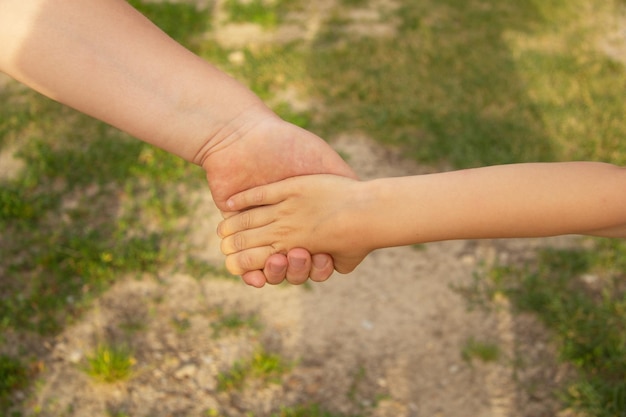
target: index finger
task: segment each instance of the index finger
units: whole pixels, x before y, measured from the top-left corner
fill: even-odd
[[[226,204],[230,211],[241,211],[253,207],[274,204],[278,203],[284,200],[290,189],[289,185],[291,178],[281,181],[256,187],[243,191],[232,196],[227,200]]]

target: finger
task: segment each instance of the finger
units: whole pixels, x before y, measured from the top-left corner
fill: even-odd
[[[268,283],[275,285],[279,284],[283,282],[285,278],[287,273],[288,263],[287,257],[283,254],[275,254],[267,258],[263,272]]]
[[[318,282],[322,282],[326,280],[331,276],[334,271],[334,265],[333,260],[331,256],[327,254],[313,254],[312,257],[312,265],[310,273],[310,277],[312,281]]]
[[[264,228],[260,228],[253,231],[242,231],[226,237],[221,240],[220,245],[220,249],[224,255],[230,255],[238,252],[250,250],[254,248],[264,247],[273,248],[273,253],[281,252],[282,244],[277,244],[271,237],[269,233],[264,233]]]
[[[287,187],[289,179],[277,182],[252,188],[231,196],[226,203],[229,211],[241,211],[248,208],[279,203],[284,200],[285,196],[289,193],[289,187]]]
[[[218,224],[217,233],[221,238],[228,236],[241,231],[262,227],[272,222],[274,219],[271,209],[260,207],[252,210],[247,210],[228,217],[223,220]]]
[[[227,270],[234,275],[242,275],[250,271],[260,270],[264,268],[267,259],[274,254],[274,249],[270,247],[258,247],[234,253],[226,256],[225,263]]]
[[[220,215],[221,214],[223,219],[227,219],[227,218],[231,217],[240,213],[239,211],[220,211]]]
[[[252,286],[257,288],[261,288],[266,284],[266,279],[264,273],[260,269],[255,271],[249,271],[242,274],[242,279],[247,285]]]
[[[291,284],[299,285],[305,283],[310,275],[311,265],[311,256],[307,250],[300,248],[296,248],[288,251],[287,258],[289,262],[286,278]]]

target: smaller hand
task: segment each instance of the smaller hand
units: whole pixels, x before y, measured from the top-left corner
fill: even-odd
[[[361,182],[343,177],[328,175],[313,175],[292,178],[279,182],[254,188],[235,195],[226,203],[234,211],[249,207],[255,207],[238,213],[220,223],[218,233],[223,239],[221,247],[223,253],[227,255],[226,266],[232,273],[240,274],[250,270],[264,268],[266,258],[290,251],[290,260],[299,259],[300,252],[293,252],[294,248],[303,248],[312,253],[328,253],[332,256],[336,271],[343,273],[351,272],[373,248],[368,247],[362,230],[359,230],[359,202],[367,202]],[[321,264],[326,263],[322,257],[314,260]],[[300,283],[301,279],[287,279],[291,282]],[[322,276],[316,280],[326,279]]]

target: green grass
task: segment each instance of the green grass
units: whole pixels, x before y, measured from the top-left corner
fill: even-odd
[[[244,329],[249,329],[257,332],[261,330],[262,324],[259,317],[255,314],[244,314],[237,312],[225,313],[218,309],[216,321],[212,322],[211,325],[213,332],[213,337],[218,338],[222,336],[226,332],[235,332]]]
[[[290,368],[290,364],[287,363],[284,358],[277,354],[266,352],[263,348],[254,353],[250,359],[236,361],[229,370],[218,375],[218,391],[241,390],[247,380],[252,379],[263,381],[265,383],[279,383],[282,377]]]
[[[331,412],[325,410],[317,404],[311,405],[306,405],[294,407],[284,408],[279,412],[271,415],[271,417],[359,417],[355,415],[349,416],[344,414]]]
[[[274,1],[258,0],[226,0],[224,5],[230,21],[238,23],[254,23],[260,25],[266,29],[271,29],[276,27],[283,20],[286,11],[295,4],[297,5],[297,1],[291,0],[278,0]]]
[[[475,358],[484,362],[493,362],[498,360],[500,356],[500,350],[497,344],[490,342],[477,340],[473,338],[469,338],[466,342],[462,349],[461,355],[464,360],[471,363]]]
[[[6,145],[20,143],[16,157],[24,163],[19,175],[0,182],[0,227],[4,232],[0,239],[0,259],[3,259],[0,277],[0,322],[4,327],[29,329],[48,334],[58,331],[66,319],[74,317],[84,309],[85,303],[97,295],[119,276],[135,271],[152,272],[172,259],[172,253],[164,250],[164,243],[174,230],[173,220],[187,212],[178,195],[169,185],[178,182],[194,187],[201,183],[201,173],[179,159],[130,138],[116,130],[16,86],[11,97],[1,103],[0,113],[9,108],[19,123],[8,122],[10,132],[2,139]],[[151,227],[141,227],[142,222],[161,225],[159,232],[153,232]]]
[[[295,110],[291,104],[283,100],[275,100],[275,96],[288,88],[292,88],[301,94],[305,94],[304,85],[308,82],[306,52],[298,42],[282,45],[258,45],[242,48],[245,59],[244,64],[233,63],[228,60],[228,56],[231,51],[211,42],[206,42],[200,52],[201,56],[245,82],[253,92],[268,103],[276,113],[284,119],[298,126],[305,128],[312,128],[314,116],[310,111]]]
[[[108,411],[107,414],[107,416],[112,417],[133,417],[127,413],[123,411]]]
[[[211,8],[200,9],[195,4],[180,2],[146,2],[139,0],[129,0],[129,3],[162,29],[167,34],[180,43],[193,50],[198,43],[197,36],[202,34],[211,28]]]
[[[84,371],[93,378],[99,381],[107,383],[112,383],[122,381],[128,379],[132,373],[132,368],[135,363],[131,350],[124,346],[104,345],[99,345],[93,353],[87,359],[87,364]]]
[[[44,337],[53,336],[78,319],[97,297],[119,278],[139,274],[155,274],[159,269],[176,262],[176,251],[170,243],[179,232],[176,221],[189,212],[179,195],[186,189],[205,187],[202,171],[173,156],[142,143],[114,129],[45,98],[15,83],[9,83],[0,88],[0,151],[15,150],[14,158],[20,162],[20,170],[0,179],[0,329],[0,333],[35,333]],[[158,19],[168,31],[166,20],[187,22],[185,26],[171,25],[180,32],[171,34],[188,45],[205,26],[188,19],[207,19],[184,5],[148,5],[141,10]]]
[[[19,358],[5,355],[0,355],[0,408],[2,408],[9,403],[9,397],[12,392],[17,389],[22,388],[28,384],[28,370]]]
[[[187,331],[191,328],[191,321],[189,316],[185,313],[178,313],[171,321],[171,323],[178,333],[183,333]]]
[[[623,241],[599,239],[592,250],[562,250],[548,249],[540,251],[537,265],[525,267],[505,266],[490,271],[487,296],[499,291],[508,296],[519,310],[536,313],[552,332],[559,349],[560,359],[575,368],[577,375],[565,388],[561,394],[566,404],[595,417],[626,416],[626,304],[626,245]]]
[[[447,161],[456,167],[527,161],[546,161],[574,158],[600,158],[617,162],[624,161],[620,140],[626,131],[622,116],[622,92],[626,78],[622,65],[611,60],[596,47],[597,40],[586,25],[584,1],[522,2],[457,1],[404,3],[396,14],[402,23],[398,35],[387,39],[354,38],[347,43],[341,33],[341,20],[329,24],[310,52],[307,66],[312,82],[310,91],[320,96],[328,106],[318,128],[326,137],[335,134],[337,129],[361,131],[384,142],[400,146],[409,154],[424,162]]]

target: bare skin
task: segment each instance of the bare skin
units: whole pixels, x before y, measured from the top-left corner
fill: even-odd
[[[0,70],[45,95],[123,130],[140,139],[164,149],[204,168],[216,205],[226,211],[225,201],[231,195],[251,187],[269,183],[295,175],[326,173],[355,177],[354,173],[322,139],[281,120],[244,86],[179,45],[123,0],[0,0]],[[301,249],[269,257],[266,264],[253,270],[242,271],[244,282],[258,287],[286,279],[299,283],[310,276],[316,280],[326,279],[333,271],[332,258],[323,254],[313,256]]]
[[[355,178],[354,174],[326,143],[311,133],[280,121],[268,120],[255,127],[253,136],[245,135],[234,140],[225,147],[210,153],[203,165],[206,171],[209,184],[216,202],[222,210],[231,211],[225,203],[228,197],[253,185],[263,184],[298,175],[303,172],[327,172],[338,171],[343,175]],[[288,251],[271,254],[266,265],[249,270],[240,269],[237,275],[242,275],[245,282],[252,286],[261,287],[265,282],[276,285],[286,279],[293,284],[301,284],[309,278],[319,282],[328,279],[333,270],[333,262],[329,256],[320,252],[311,257],[307,251],[300,248],[293,248]],[[272,158],[256,158],[255,154],[268,155]],[[287,254],[286,258],[281,254]]]
[[[223,239],[221,247],[226,258],[226,267],[234,273],[261,265],[269,255],[296,247],[332,254],[338,273],[351,272],[369,252],[379,248],[456,239],[535,237],[574,234],[626,238],[626,169],[608,164],[588,162],[505,165],[419,176],[381,179],[365,182],[328,175],[303,176],[245,191],[232,197],[226,204],[234,211],[251,206],[257,207],[232,216],[220,223],[218,233]]]

